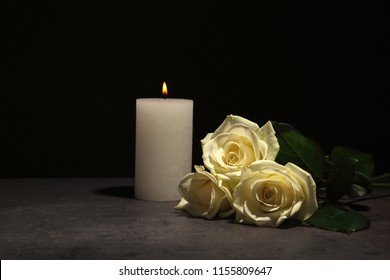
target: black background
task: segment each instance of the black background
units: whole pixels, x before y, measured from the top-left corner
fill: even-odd
[[[47,177],[134,176],[135,100],[139,97],[160,97],[162,81],[167,81],[170,97],[194,99],[193,164],[202,164],[200,141],[208,132],[213,132],[228,114],[239,114],[261,125],[270,120],[289,123],[319,142],[327,154],[334,145],[347,145],[373,154],[377,164],[376,173],[390,171],[388,80],[389,75],[388,6],[371,2],[346,4],[313,3],[298,1],[124,1],[96,1],[82,0],[71,2],[67,1],[38,5],[30,1],[11,1],[1,4],[2,32],[0,106],[0,177]]]

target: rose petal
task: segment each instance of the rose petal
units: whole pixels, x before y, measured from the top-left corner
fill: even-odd
[[[311,215],[314,210],[318,208],[315,196],[315,185],[311,175],[297,166],[288,164],[284,166],[269,160],[259,160],[242,169],[241,181],[236,186],[233,193],[233,206],[236,211],[236,222],[251,223],[262,226],[278,226],[286,219],[292,217],[302,220]]]

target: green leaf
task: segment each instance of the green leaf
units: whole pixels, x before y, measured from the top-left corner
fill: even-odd
[[[364,175],[363,173],[356,171],[354,173],[353,183],[347,193],[349,197],[354,198],[361,197],[367,195],[371,186],[371,182],[369,178]]]
[[[329,172],[326,184],[326,193],[327,199],[331,202],[335,202],[341,198],[346,194],[347,194],[349,190],[353,183],[355,170],[354,170],[352,161],[348,159],[341,159],[336,162],[332,169]]]
[[[373,156],[370,154],[364,153],[358,150],[348,147],[341,146],[337,146],[332,149],[330,156],[331,160],[335,162],[341,159],[346,158],[352,159],[354,162],[354,166],[355,170],[360,172],[367,176],[367,177],[371,177],[374,173],[374,168],[375,168]]]
[[[372,183],[371,187],[374,189],[383,188],[390,188],[390,183]]]
[[[275,130],[279,142],[280,148],[276,161],[281,164],[285,164],[291,162],[299,166],[313,175],[313,176],[322,177],[324,173],[324,155],[321,148],[318,143],[311,139],[306,137],[300,132],[288,124],[284,123],[280,123],[273,121],[272,123]]]
[[[370,178],[371,184],[370,188],[390,188],[390,173],[386,173],[379,176],[373,177]]]
[[[348,196],[352,198],[356,198],[361,197],[367,195],[369,191],[365,188],[359,185],[355,184],[353,184],[348,191]]]
[[[324,206],[317,209],[317,210],[306,222],[311,225],[319,228],[331,231],[343,232],[348,234],[352,232],[369,228],[370,224],[369,219],[365,216],[345,206],[328,204]]]
[[[378,176],[372,177],[370,179],[371,182],[376,183],[383,183],[390,182],[390,173],[386,173]]]

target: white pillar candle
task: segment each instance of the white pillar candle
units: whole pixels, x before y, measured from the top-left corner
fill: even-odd
[[[168,201],[179,200],[181,196],[178,191],[178,185],[182,177],[191,172],[192,166],[192,135],[193,113],[193,100],[183,99],[159,98],[143,98],[136,100],[136,132],[135,175],[135,197],[140,199],[154,201]]]

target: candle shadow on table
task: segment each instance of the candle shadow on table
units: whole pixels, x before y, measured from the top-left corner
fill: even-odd
[[[106,187],[95,190],[94,189],[94,193],[99,195],[116,197],[129,198],[133,199],[134,198],[135,198],[134,192],[135,194],[135,190],[134,186],[113,186],[109,187]]]

